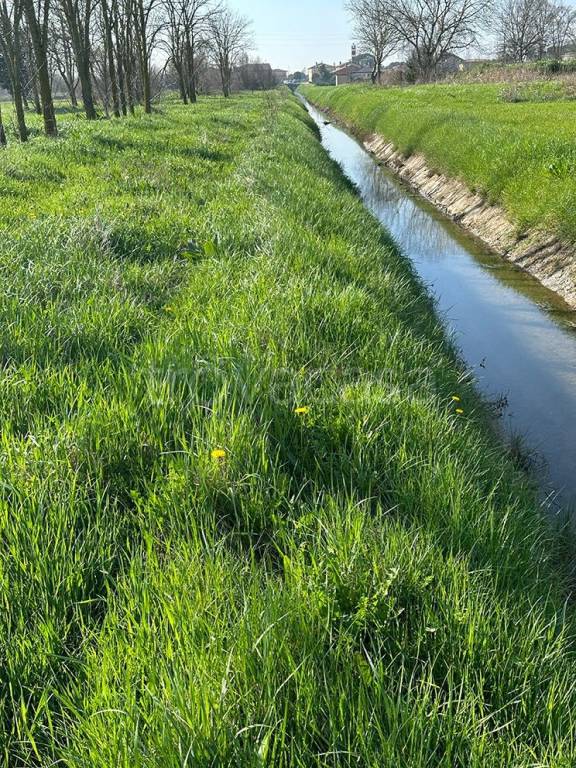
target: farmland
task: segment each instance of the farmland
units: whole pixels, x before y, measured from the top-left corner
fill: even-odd
[[[421,282],[320,146],[316,131],[295,98],[279,92],[202,100],[192,108],[165,102],[156,113],[114,122],[62,117],[59,140],[34,137],[26,148],[13,144],[0,156],[2,297],[0,648],[0,739],[5,765],[59,765],[89,768],[172,766],[365,766],[568,767],[576,758],[573,718],[576,706],[573,610],[567,606],[562,544],[540,517],[535,490],[494,437],[483,404],[468,381]]]
[[[374,89],[364,86],[347,86],[323,89],[307,86],[304,90],[306,96],[319,106],[330,109],[362,134],[380,133],[405,154],[422,153],[433,169],[464,180],[470,188],[483,194],[489,202],[502,204],[521,232],[531,227],[540,227],[570,242],[576,242],[576,146],[574,142],[574,126],[576,115],[573,84],[568,80],[538,82],[485,84],[442,84]]]

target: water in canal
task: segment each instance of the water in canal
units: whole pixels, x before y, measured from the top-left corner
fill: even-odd
[[[356,140],[334,125],[324,125],[326,117],[307,103],[308,109],[320,128],[324,147],[358,188],[365,203],[392,235],[438,301],[438,306],[482,392],[490,399],[507,398],[508,405],[501,419],[502,427],[508,436],[519,435],[538,458],[540,478],[544,491],[557,495],[563,506],[572,505],[576,499],[576,312],[570,310],[563,301],[528,275],[492,253],[428,204],[378,163]]]

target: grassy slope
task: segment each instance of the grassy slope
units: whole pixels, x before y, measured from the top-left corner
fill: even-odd
[[[318,105],[329,108],[364,133],[379,133],[391,141],[404,153],[422,152],[434,168],[465,180],[470,187],[483,193],[489,200],[502,203],[521,229],[539,225],[576,243],[576,142],[574,130],[576,119],[576,102],[564,99],[559,89],[552,84],[522,86],[524,102],[510,103],[502,99],[503,85],[434,85],[405,88],[374,89],[368,86],[347,86],[336,88],[305,87],[304,94]]]
[[[18,207],[18,186],[10,212],[12,239],[2,238],[1,263],[14,298],[3,326],[1,616],[3,740],[7,764],[53,763],[86,768],[217,765],[332,766],[570,766],[576,756],[572,717],[575,707],[572,612],[566,614],[552,542],[538,516],[532,495],[487,431],[474,392],[460,382],[459,368],[423,288],[322,150],[300,107],[282,95],[210,101],[194,109],[168,108],[166,114],[120,124],[80,125],[55,147],[39,140],[29,155],[13,150],[1,158],[4,174],[53,162],[71,181],[57,180],[31,208],[46,211],[37,221]],[[176,243],[191,236],[206,244],[199,255],[173,258]],[[106,172],[111,185],[101,187],[91,171]],[[456,414],[455,391],[461,396],[464,415]],[[227,451],[224,460],[210,457],[215,447]],[[79,200],[61,205],[76,186]],[[95,224],[93,201],[102,207]]]

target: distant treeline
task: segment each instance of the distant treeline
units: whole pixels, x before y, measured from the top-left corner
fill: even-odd
[[[415,80],[429,81],[435,77],[447,56],[469,49],[473,45],[490,42],[494,52],[502,61],[518,63],[546,59],[560,60],[569,48],[576,44],[576,9],[557,0],[348,0],[347,7],[354,22],[356,36],[363,50],[372,54],[374,58],[373,82],[381,82],[384,62],[386,58],[400,51],[407,55],[407,64]]]
[[[142,105],[146,113],[151,113],[154,99],[166,84],[176,88],[185,103],[195,103],[200,88],[208,83],[213,87],[217,82],[226,98],[231,94],[236,71],[241,64],[242,86],[254,88],[270,86],[268,71],[257,63],[248,65],[251,21],[230,8],[212,0],[0,0],[0,82],[10,93],[14,104],[18,135],[21,141],[27,141],[26,109],[31,105],[43,119],[44,132],[53,137],[58,131],[54,100],[55,93],[67,93],[72,106],[77,106],[80,97],[87,120],[96,119],[99,103],[106,113],[118,118],[134,113],[136,105]],[[0,111],[0,145],[7,142]]]

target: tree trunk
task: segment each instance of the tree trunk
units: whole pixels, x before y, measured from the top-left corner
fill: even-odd
[[[225,62],[220,62],[220,72],[222,87],[223,94],[226,99],[230,96],[230,90],[231,74]]]
[[[19,138],[22,142],[26,142],[28,138],[28,132],[25,120],[25,116],[23,99],[22,76],[22,65],[20,39],[20,15],[15,15],[12,29],[4,29],[4,43],[3,50],[9,76],[17,122]]]
[[[110,0],[111,27],[113,27],[116,43],[116,67],[120,106],[123,116],[127,116],[128,112],[127,103],[127,96],[126,92],[127,86],[124,63],[126,35],[124,34],[120,35],[119,22],[119,13],[118,0]]]
[[[178,82],[180,94],[181,99],[184,105],[188,105],[188,97],[185,83],[182,71],[182,67],[177,70],[178,76]]]
[[[189,81],[189,97],[190,103],[196,104],[198,99],[197,94],[196,77],[195,72],[192,72]]]
[[[144,109],[146,114],[152,114],[152,102],[151,87],[150,70],[148,54],[148,42],[146,36],[147,27],[143,0],[139,0],[137,4],[137,49],[140,68],[140,72]]]
[[[57,136],[57,123],[54,108],[46,50],[42,30],[38,21],[34,0],[24,0],[24,9],[30,33],[36,63],[45,134],[52,137]]]
[[[29,78],[31,95],[34,103],[34,110],[37,115],[42,115],[42,111],[38,87],[37,68],[34,56],[32,42],[28,34],[27,38],[28,58],[29,70],[28,74]]]
[[[1,106],[0,107],[0,147],[2,148],[7,146],[7,140],[3,122]]]
[[[142,84],[144,108],[146,114],[152,114],[151,82],[150,81],[150,73],[147,60],[144,60],[142,64]]]
[[[94,99],[94,94],[90,69],[91,47],[89,31],[91,3],[86,2],[85,16],[81,20],[78,8],[74,2],[63,2],[63,11],[66,19],[72,51],[76,64],[85,113],[87,120],[95,120],[97,116]]]
[[[125,67],[126,81],[126,94],[128,111],[132,117],[135,113],[134,98],[133,82],[131,64],[127,63]]]
[[[17,121],[19,138],[22,142],[26,142],[28,138],[28,130],[26,124],[24,106],[22,94],[22,85],[19,75],[16,75],[13,85],[13,98]]]
[[[119,55],[117,63],[118,79],[119,95],[122,113],[123,116],[127,116],[127,105],[125,87],[124,69],[123,68],[121,57]]]
[[[97,115],[94,103],[92,84],[89,61],[84,50],[77,55],[77,65],[85,114],[88,120],[95,120]]]
[[[108,66],[109,72],[113,106],[113,111],[114,117],[119,118],[121,117],[121,111],[117,77],[116,72],[114,54],[112,46],[112,38],[110,30],[109,33]]]
[[[38,87],[38,81],[35,73],[31,78],[31,84],[32,96],[34,103],[34,110],[37,115],[42,115],[42,109],[41,105],[39,92]]]
[[[78,107],[78,101],[76,93],[76,82],[68,83],[67,82],[67,86],[72,107],[75,109]]]
[[[197,104],[197,90],[196,83],[195,60],[195,43],[193,37],[187,36],[186,45],[186,59],[187,73],[188,95],[190,103]]]
[[[120,103],[116,71],[111,22],[108,6],[106,0],[101,0],[102,12],[103,17],[106,43],[109,75],[113,106],[113,113],[116,118],[120,118]]]

